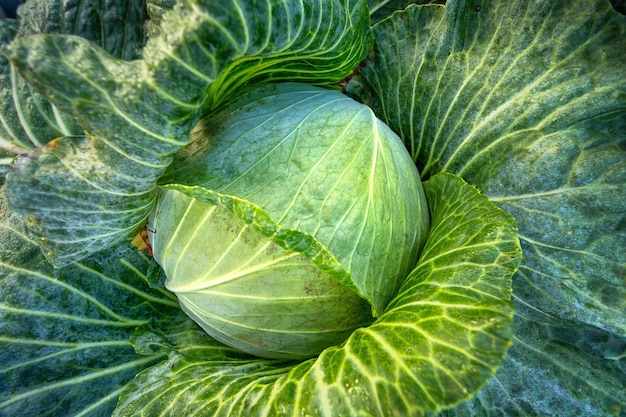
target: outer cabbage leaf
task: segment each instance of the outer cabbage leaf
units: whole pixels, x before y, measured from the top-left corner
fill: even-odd
[[[8,49],[8,56],[24,78],[59,108],[73,115],[86,133],[85,137],[63,139],[20,157],[8,177],[6,190],[12,209],[28,215],[30,227],[46,250],[46,254],[56,266],[62,266],[128,238],[143,224],[153,204],[156,180],[170,163],[175,152],[186,143],[188,134],[202,112],[213,108],[245,85],[280,79],[302,80],[314,83],[332,83],[348,75],[364,56],[372,42],[366,5],[359,1],[285,1],[272,3],[240,1],[190,1],[178,5],[161,21],[161,34],[150,38],[140,60],[128,62],[115,58],[88,40],[71,36],[32,36],[15,40]]]
[[[445,413],[450,416],[521,416],[554,415],[570,417],[587,416],[599,417],[624,415],[626,400],[626,342],[623,337],[601,330],[565,321],[538,311],[522,303],[518,303],[515,318],[516,335],[506,360],[496,374],[478,394],[475,399]]]
[[[594,409],[597,416],[615,412],[615,404],[624,403],[623,391],[615,381],[624,381],[618,365],[598,354],[593,339],[585,350],[573,343],[573,337],[558,336],[556,345],[534,341],[533,328],[549,335],[553,330],[563,333],[588,325],[590,334],[602,334],[623,343],[626,330],[626,186],[626,78],[622,75],[626,56],[626,21],[612,9],[608,1],[577,2],[547,1],[530,2],[520,1],[449,1],[446,6],[413,7],[375,26],[375,50],[361,76],[352,83],[350,90],[372,105],[377,115],[401,135],[425,178],[445,169],[463,176],[516,218],[525,257],[514,279],[514,295],[518,306],[536,310],[554,321],[536,326],[520,317],[516,335],[518,346],[502,370],[492,388],[513,390],[503,397],[478,397],[469,409],[484,407],[497,415],[502,410],[521,410],[530,414],[546,412],[545,398],[552,398],[552,415],[578,415],[579,410]],[[568,370],[577,376],[564,383],[557,381],[564,373],[539,372],[525,384],[517,384],[523,366],[563,369],[561,355],[567,352],[581,364]],[[582,383],[588,379],[598,382],[585,393]],[[595,372],[603,361],[606,373]],[[565,396],[569,401],[556,401]]]
[[[18,13],[19,23],[18,38],[39,34],[62,34],[75,35],[89,40],[99,45],[113,56],[125,60],[136,59],[138,51],[145,45],[143,29],[143,23],[147,17],[144,1],[134,0],[75,0],[67,1],[57,0],[29,1],[20,6]]]
[[[115,57],[128,60],[136,57],[136,52],[144,45],[142,24],[146,17],[145,8],[142,1],[132,0],[114,0],[110,1],[94,0],[73,1],[50,0],[46,1],[30,1],[19,8],[20,21],[10,19],[0,20],[0,52],[16,37],[20,38],[35,34],[70,34],[80,36],[97,43]],[[43,96],[32,89],[17,72],[4,55],[0,53],[0,185],[4,184],[4,178],[14,157],[44,144],[57,137],[84,133],[81,127],[76,124],[72,116],[60,111]]]
[[[386,311],[374,324],[357,330],[340,346],[328,348],[317,358],[297,364],[281,361],[235,356],[232,350],[198,341],[194,332],[186,332],[179,345],[167,348],[169,359],[138,374],[134,382],[121,396],[116,416],[162,413],[166,415],[231,416],[292,416],[423,415],[466,399],[489,379],[500,364],[511,341],[513,308],[511,301],[511,277],[520,261],[521,253],[514,220],[461,179],[450,174],[442,174],[432,178],[425,186],[432,218],[432,229],[419,264],[406,280]],[[167,334],[167,328],[152,332]]]
[[[17,116],[17,112],[12,106],[7,104],[13,102],[12,89],[8,88],[12,74],[11,66],[8,60],[0,52],[0,133],[0,173],[0,187],[4,182],[5,176],[9,169],[10,163],[16,155],[25,151],[28,147],[28,141],[20,144],[18,139],[14,133],[9,135],[9,125],[13,115]],[[9,19],[0,20],[0,47],[11,42],[17,33],[18,25],[17,21]]]
[[[115,250],[105,256],[98,256],[59,270],[52,267],[41,254],[37,245],[28,238],[23,224],[18,216],[8,213],[4,196],[0,193],[0,321],[0,416],[110,415],[120,392],[134,377],[137,372],[164,359],[163,352],[148,352],[145,348],[137,355],[135,348],[135,329],[152,320],[169,320],[181,313],[172,294],[148,287],[144,275],[149,269],[150,261],[133,250]]]
[[[199,187],[178,186],[162,190],[148,226],[151,245],[155,261],[162,266],[166,276],[165,287],[176,294],[182,309],[210,335],[223,343],[259,357],[287,359],[308,359],[320,353],[324,348],[341,343],[357,328],[369,325],[372,321],[372,307],[359,293],[348,273],[316,238],[297,230],[282,228],[261,208],[245,200],[209,191]],[[392,285],[394,277],[388,277]]]
[[[387,17],[397,10],[401,10],[412,4],[434,4],[432,3],[444,4],[446,0],[368,0],[368,4],[370,12],[372,24],[374,24]]]

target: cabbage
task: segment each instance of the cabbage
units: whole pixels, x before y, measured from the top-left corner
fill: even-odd
[[[622,0],[506,0],[405,2],[381,0],[284,0],[280,1],[150,0],[28,0],[19,11],[19,20],[0,20],[0,415],[288,416],[555,415],[566,417],[621,415],[625,402],[625,250],[625,43],[626,24]],[[215,286],[192,287],[210,275],[241,278]],[[295,291],[295,305],[282,295]]]
[[[167,276],[164,286],[177,295],[183,309],[215,339],[261,357],[304,358],[316,355],[328,346],[339,344],[357,328],[368,325],[382,313],[414,265],[428,231],[428,213],[419,174],[399,137],[375,117],[369,108],[336,91],[291,82],[259,88],[202,119],[192,133],[189,145],[182,149],[163,179],[171,183],[161,192],[148,224],[152,252]]]

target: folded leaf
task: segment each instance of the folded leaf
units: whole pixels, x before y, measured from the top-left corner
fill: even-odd
[[[201,187],[178,186],[163,190],[147,227],[156,231],[149,234],[155,260],[163,267],[166,276],[165,287],[176,294],[182,309],[212,337],[228,345],[257,356],[269,358],[307,359],[316,355],[325,348],[343,342],[355,329],[372,323],[372,306],[359,295],[350,275],[325,247],[312,236],[298,230],[282,228],[261,208],[245,200],[212,192]]]
[[[352,83],[350,90],[372,105],[376,113],[404,139],[425,179],[440,171],[453,171],[477,187],[516,218],[525,257],[514,279],[514,292],[519,306],[525,305],[570,324],[563,326],[589,326],[594,332],[600,329],[623,341],[626,330],[626,228],[626,79],[622,73],[626,58],[626,20],[612,9],[609,1],[482,1],[478,4],[463,0],[447,2],[446,6],[411,7],[376,26],[374,52],[360,78]],[[529,414],[543,414],[543,392],[530,385],[514,387],[527,393],[508,395],[510,409],[527,407]],[[542,350],[541,346],[519,355],[530,362],[560,362],[558,350]],[[614,400],[607,403],[591,389],[588,396],[569,396],[583,403],[596,401],[593,406],[610,414]],[[566,416],[566,410],[587,408],[563,406],[552,413]],[[522,345],[528,337],[520,326],[516,334]],[[506,375],[512,385],[519,378],[515,371]],[[551,397],[560,397],[565,394],[556,388]],[[500,402],[486,406],[496,411]],[[607,395],[619,398],[617,391]]]
[[[150,415],[164,409],[171,415],[191,414],[200,416],[393,415],[424,415],[429,411],[441,409],[468,398],[490,378],[503,359],[512,337],[511,277],[520,261],[521,253],[513,219],[459,178],[450,174],[442,174],[432,178],[425,186],[432,218],[432,228],[419,265],[409,276],[385,312],[373,325],[356,330],[341,346],[328,348],[318,358],[299,363],[244,357],[228,348],[198,340],[197,333],[170,330],[181,336],[177,346],[163,347],[169,354],[169,359],[138,374],[133,384],[121,396],[115,416]],[[168,323],[159,323],[157,333],[168,334]]]
[[[20,38],[36,34],[72,34],[88,39],[100,45],[112,55],[121,59],[129,60],[135,58],[144,44],[142,24],[146,17],[145,9],[141,0],[119,0],[103,2],[98,0],[92,0],[70,3],[59,0],[48,1],[28,1],[20,7],[20,20],[0,19],[0,51],[4,50],[15,37]],[[71,115],[61,112],[43,96],[32,89],[11,65],[4,55],[0,54],[0,185],[4,184],[4,178],[14,157],[35,147],[41,146],[58,137],[84,133]]]
[[[34,36],[15,40],[8,49],[9,57],[25,79],[61,109],[73,115],[86,133],[86,138],[64,140],[21,157],[7,180],[7,193],[12,209],[30,215],[30,222],[54,265],[63,266],[126,239],[141,226],[150,210],[156,180],[171,161],[173,154],[186,143],[188,133],[203,112],[216,106],[245,86],[270,80],[292,79],[320,83],[335,82],[348,75],[364,56],[370,45],[369,18],[365,5],[358,1],[307,2],[291,1],[274,4],[230,0],[226,2],[183,2],[162,20],[160,35],[151,38],[142,55],[143,59],[128,62],[115,58],[86,39],[69,36]],[[100,221],[84,220],[84,212],[66,209],[71,202],[98,207],[102,215]],[[56,184],[65,180],[72,184],[67,195],[58,194]]]

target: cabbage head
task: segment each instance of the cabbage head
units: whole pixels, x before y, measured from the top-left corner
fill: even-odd
[[[375,116],[371,109],[337,91],[295,83],[269,85],[250,91],[200,120],[190,135],[189,144],[180,152],[163,179],[158,201],[149,219],[148,231],[154,257],[166,274],[165,286],[176,294],[183,310],[214,338],[231,346],[260,357],[301,359],[315,356],[328,346],[339,344],[357,328],[367,326],[380,316],[414,266],[428,231],[428,211],[419,173],[399,137]]]

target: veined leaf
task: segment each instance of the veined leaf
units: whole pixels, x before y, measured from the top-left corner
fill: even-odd
[[[143,23],[147,16],[144,2],[137,0],[85,0],[70,2],[59,0],[47,0],[45,1],[27,1],[19,8],[19,29],[16,37],[20,38],[40,34],[63,34],[79,36],[97,44],[113,56],[125,60],[131,60],[137,58],[137,53],[144,45]]]
[[[146,6],[147,12],[150,18],[150,20],[146,22],[146,36],[153,36],[160,32],[160,25],[163,18],[166,13],[171,10],[176,4],[178,0],[146,0]]]
[[[476,396],[475,400],[469,401],[445,414],[451,416],[520,416],[555,415],[567,417],[590,416],[594,417],[623,416],[626,402],[626,341],[621,337],[605,331],[568,322],[538,311],[518,301],[515,319],[516,336],[505,361],[496,374]]]
[[[343,345],[326,349],[319,357],[299,364],[235,356],[232,350],[203,342],[198,344],[192,333],[180,340],[180,345],[170,348],[169,359],[138,374],[134,383],[121,396],[116,416],[162,413],[166,415],[231,416],[295,416],[420,415],[449,406],[467,398],[488,380],[501,362],[511,341],[513,308],[510,298],[510,279],[520,260],[521,253],[513,219],[456,176],[441,173],[425,184],[432,218],[432,229],[419,266],[411,273],[386,311],[373,325],[356,330]]]
[[[448,1],[446,6],[411,7],[376,26],[374,53],[360,79],[354,81],[351,90],[373,106],[376,113],[402,136],[424,178],[443,170],[455,172],[479,188],[517,220],[525,256],[514,280],[514,292],[518,306],[527,306],[555,319],[564,333],[581,325],[623,341],[626,324],[626,146],[626,79],[622,73],[626,62],[626,20],[612,9],[608,0],[572,2],[554,1]],[[599,415],[614,412],[613,405],[620,402],[621,394],[615,391],[595,396],[593,388],[586,397],[573,385],[558,385],[569,393],[556,389],[551,396],[580,400],[580,408],[565,402],[552,413],[563,415],[595,407]],[[524,357],[530,366],[552,362],[558,368],[560,351],[585,352],[576,346],[560,350],[529,340],[533,327],[520,325],[517,334],[519,347],[512,351],[516,361]],[[514,386],[515,392],[506,397],[512,404],[488,404],[489,399],[478,398],[472,408],[487,400],[485,407],[497,415],[499,407],[541,414],[547,393],[531,384]],[[585,373],[592,374],[598,360],[592,354],[575,381],[585,381]],[[519,379],[515,371],[524,365],[508,365],[502,369],[501,378]],[[610,381],[619,380],[614,367],[607,363],[606,388],[616,387]],[[525,350],[524,344],[537,348]]]
[[[4,183],[4,179],[9,169],[10,164],[16,155],[28,149],[32,146],[28,140],[18,138],[16,134],[10,131],[12,130],[10,126],[12,119],[14,124],[18,124],[17,112],[11,104],[14,103],[13,92],[9,87],[11,84],[12,70],[9,61],[0,52],[0,186]],[[17,33],[18,25],[17,21],[9,19],[0,20],[0,45],[5,45],[12,41]]]
[[[360,296],[349,274],[316,238],[299,231],[280,227],[259,207],[247,201],[213,192],[200,187],[178,186],[170,186],[160,194],[157,205],[149,220],[148,228],[156,233],[149,233],[155,260],[163,267],[166,276],[165,287],[176,294],[182,309],[208,333],[217,340],[260,357],[298,359],[309,359],[327,347],[341,343],[356,329],[372,323],[372,306]]]
[[[72,34],[88,39],[98,44],[115,57],[127,60],[133,59],[144,45],[142,24],[146,17],[145,9],[142,1],[132,0],[118,0],[112,1],[86,0],[78,2],[66,2],[59,0],[29,1],[20,7],[20,20],[5,19],[0,21],[0,185],[4,184],[4,178],[11,162],[16,156],[43,145],[58,137],[84,133],[83,129],[77,124],[72,116],[61,111],[49,102],[47,98],[36,92],[24,80],[1,52],[15,37],[20,38],[36,34]]]
[[[7,181],[7,193],[12,209],[27,214],[33,231],[47,250],[47,255],[56,266],[63,266],[126,239],[141,226],[151,208],[156,180],[171,161],[173,154],[186,143],[188,134],[202,112],[213,108],[245,86],[261,82],[285,79],[324,83],[336,82],[349,74],[365,55],[371,40],[367,7],[360,1],[288,1],[269,3],[230,0],[226,2],[204,1],[184,1],[162,20],[160,35],[151,38],[140,60],[128,62],[115,58],[85,39],[68,36],[34,36],[15,40],[8,49],[8,55],[23,76],[57,106],[73,115],[87,134],[85,138],[62,140],[19,158]],[[59,181],[72,184],[63,194],[57,193]],[[95,209],[102,214],[100,222],[88,215]],[[74,204],[91,207],[74,211]]]
[[[168,320],[180,314],[177,302],[171,295],[149,288],[143,275],[150,261],[133,250],[115,250],[106,255],[92,258],[63,269],[53,269],[27,235],[19,217],[8,213],[5,198],[0,190],[0,316],[0,415],[7,416],[109,415],[115,406],[119,393],[143,368],[163,360],[166,356],[161,352],[136,353],[131,338],[137,327],[157,318]]]
[[[396,11],[401,10],[412,4],[444,4],[446,0],[368,0],[368,4],[370,12],[372,24],[374,24],[387,17]]]

